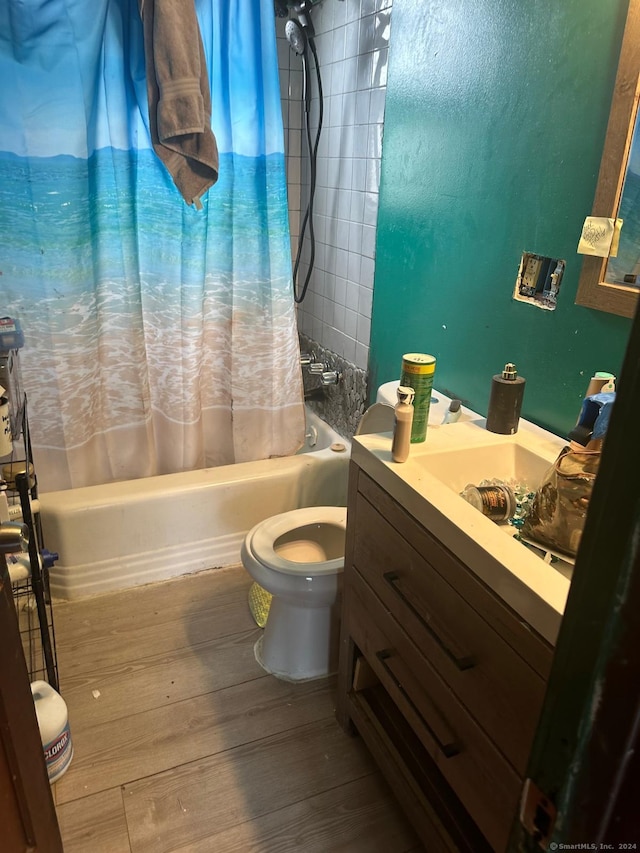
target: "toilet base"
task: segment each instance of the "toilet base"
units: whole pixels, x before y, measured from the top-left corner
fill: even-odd
[[[255,644],[254,649],[256,660],[265,671],[286,681],[301,681],[325,677],[337,671],[339,639],[340,598],[330,607],[298,607],[274,597],[272,601],[264,633]]]
[[[303,682],[323,679],[337,672],[337,668],[319,675],[311,676],[293,677],[288,674],[273,671],[264,663],[262,650],[264,637],[262,634],[254,645],[254,656],[256,661],[265,672],[281,680],[293,683],[299,683]]]

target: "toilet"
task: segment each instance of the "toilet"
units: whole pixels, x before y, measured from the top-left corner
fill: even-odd
[[[340,608],[346,527],[346,507],[319,506],[294,510],[277,515],[260,522],[247,534],[241,549],[242,564],[255,581],[249,592],[249,607],[255,621],[265,631],[254,646],[256,659],[266,671],[283,679],[293,681],[323,677],[337,670]],[[395,412],[387,400],[395,397],[396,382],[391,390],[363,413],[355,435],[393,430]]]
[[[346,533],[346,507],[321,506],[298,509],[272,516],[254,526],[246,536],[241,549],[242,564],[255,582],[272,597],[263,634],[255,645],[256,660],[268,672],[284,680],[297,681],[324,677],[337,669],[340,604]]]

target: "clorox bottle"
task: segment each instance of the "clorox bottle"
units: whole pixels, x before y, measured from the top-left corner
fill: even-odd
[[[73,748],[68,719],[68,715],[66,703],[58,693],[45,681],[36,681],[31,684],[31,689],[34,700],[37,719],[44,751],[48,777],[51,784],[58,780],[67,769],[73,756]]]

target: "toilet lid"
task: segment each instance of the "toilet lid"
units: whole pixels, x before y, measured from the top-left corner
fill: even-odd
[[[262,564],[276,570],[291,574],[330,574],[341,570],[344,565],[344,553],[334,559],[310,562],[298,562],[288,559],[275,551],[275,546],[279,539],[299,528],[311,525],[320,524],[332,525],[346,530],[347,507],[322,506],[298,509],[273,516],[258,524],[247,534],[246,543],[253,556]]]

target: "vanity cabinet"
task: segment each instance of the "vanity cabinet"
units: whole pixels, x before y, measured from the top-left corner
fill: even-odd
[[[459,559],[352,460],[350,475],[337,717],[344,729],[360,733],[429,851],[504,851],[517,807],[530,749],[543,699],[554,650]]]

